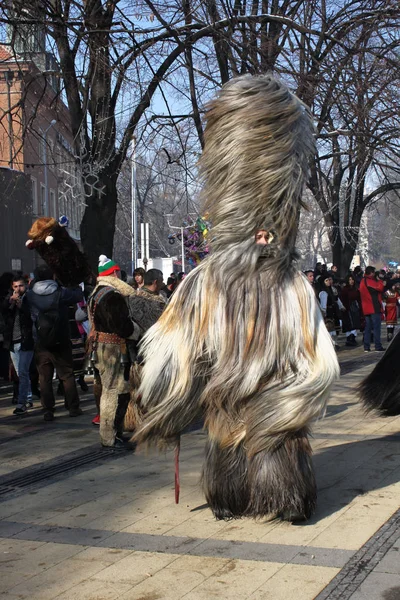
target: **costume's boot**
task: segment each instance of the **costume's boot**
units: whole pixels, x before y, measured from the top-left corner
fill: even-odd
[[[227,520],[244,516],[249,500],[249,490],[247,474],[248,464],[247,457],[242,444],[236,447],[222,448],[216,440],[208,440],[206,446],[206,455],[202,473],[202,485],[206,499],[216,519]]]
[[[393,338],[394,331],[394,327],[388,327],[387,330],[387,341],[390,342]]]
[[[130,399],[130,392],[118,395],[118,404],[116,413],[115,418],[114,426],[116,433],[117,438],[122,441],[122,438],[124,430],[124,420]]]
[[[258,452],[250,461],[249,466],[250,501],[246,512],[247,516],[259,517],[269,514],[275,514],[283,520],[292,521],[298,521],[310,518],[316,508],[317,490],[311,458],[312,451],[307,436],[308,432],[304,429],[289,435],[275,450]]]

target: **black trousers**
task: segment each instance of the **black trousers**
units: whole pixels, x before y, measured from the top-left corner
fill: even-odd
[[[73,365],[72,348],[70,344],[53,350],[44,349],[37,345],[35,352],[35,359],[38,372],[41,392],[41,400],[43,408],[48,411],[54,412],[55,400],[53,390],[53,379],[54,369],[56,369],[60,380],[63,382],[66,408],[71,412],[75,412],[79,407],[80,402],[75,380],[73,369]]]

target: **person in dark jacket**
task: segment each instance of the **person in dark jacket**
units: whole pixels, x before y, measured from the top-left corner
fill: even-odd
[[[79,396],[77,391],[73,369],[73,361],[69,330],[68,306],[83,301],[83,293],[80,287],[71,289],[62,287],[53,279],[53,271],[46,265],[41,265],[34,270],[34,283],[32,287],[27,293],[27,299],[34,325],[33,334],[36,341],[35,356],[39,377],[42,404],[45,410],[44,421],[53,421],[55,402],[52,382],[55,368],[60,379],[63,383],[65,398],[65,403],[71,417],[79,416],[82,412],[79,406]],[[41,337],[38,326],[42,314],[58,314],[56,326],[56,340],[51,342]]]
[[[361,281],[359,289],[361,298],[362,310],[365,317],[364,348],[364,352],[370,352],[371,333],[373,330],[376,351],[384,351],[381,342],[382,299],[382,294],[385,288],[384,282],[378,279],[375,274],[375,268],[372,266],[368,266],[365,271],[365,275]]]
[[[10,357],[9,350],[4,347],[4,330],[6,326],[2,312],[0,312],[0,377],[6,380],[10,379],[9,378],[9,361]],[[0,303],[2,307],[4,301],[6,297],[10,292],[12,284],[13,278],[13,273],[9,272],[4,272],[0,277]]]
[[[5,323],[4,338],[4,348],[10,350],[10,355],[14,368],[19,380],[18,397],[17,405],[12,414],[21,415],[26,414],[27,408],[32,408],[32,393],[30,379],[30,365],[32,361],[34,350],[34,342],[32,332],[32,322],[29,308],[26,296],[26,284],[23,278],[17,276],[13,278],[12,286],[12,290],[3,301],[2,312]]]
[[[357,287],[354,275],[350,274],[345,278],[345,284],[342,288],[340,294],[340,299],[346,310],[342,315],[342,327],[343,331],[346,335],[346,346],[352,347],[357,346],[356,335],[357,337],[357,330],[361,330],[361,300],[360,293]]]

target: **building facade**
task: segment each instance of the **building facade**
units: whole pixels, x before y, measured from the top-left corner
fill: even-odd
[[[24,43],[29,46],[25,51],[21,39],[17,37],[14,44],[0,46],[0,258],[0,271],[21,270],[27,273],[32,273],[38,259],[35,252],[26,250],[25,245],[28,230],[35,219],[40,216],[50,216],[57,219],[64,214],[69,218],[69,234],[79,243],[79,229],[84,209],[81,181],[73,149],[69,112],[61,98],[55,60],[37,43],[33,44],[37,37],[27,35]],[[22,50],[21,54],[16,53],[16,49]],[[31,52],[32,44],[36,52]]]

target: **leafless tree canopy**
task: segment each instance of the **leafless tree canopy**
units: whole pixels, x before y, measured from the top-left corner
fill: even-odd
[[[185,180],[184,202],[191,211],[192,183],[196,178],[194,164],[203,144],[203,115],[207,102],[218,87],[231,78],[246,73],[276,72],[311,107],[315,117],[318,140],[318,154],[312,162],[309,189],[321,209],[332,247],[333,259],[343,272],[348,268],[358,240],[361,217],[366,207],[400,186],[398,163],[399,16],[397,0],[251,0],[160,1],[144,0],[126,3],[115,0],[14,0],[12,11],[8,1],[0,0],[2,22],[14,40],[36,26],[45,32],[47,50],[54,54],[57,65],[53,72],[61,82],[60,95],[70,110],[74,143],[74,154],[82,167],[86,208],[81,228],[83,244],[93,263],[100,252],[111,253],[117,206],[117,180],[129,151],[132,135],[137,139],[138,156],[144,157],[149,183],[140,184],[140,201],[157,188],[157,198],[163,197],[161,178],[154,180],[154,170],[164,174],[179,170],[179,178]],[[169,189],[167,203],[174,205],[174,194]]]

